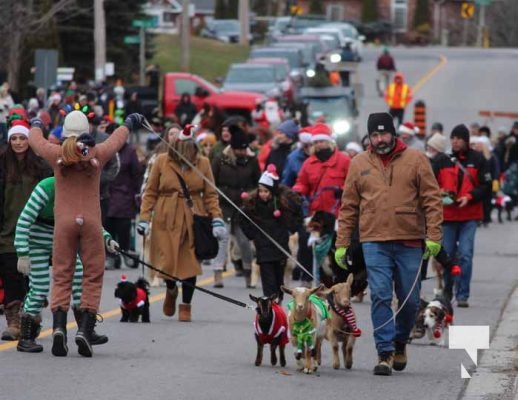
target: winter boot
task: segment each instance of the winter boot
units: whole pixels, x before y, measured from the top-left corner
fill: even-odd
[[[214,273],[214,288],[222,288],[224,287],[223,280],[223,275],[222,277],[223,271],[221,270],[215,270]]]
[[[179,305],[179,321],[184,322],[191,322],[191,305],[189,304],[183,304],[183,303]]]
[[[21,352],[37,353],[43,351],[43,347],[39,344],[35,342],[34,338],[37,324],[36,318],[28,314],[23,313],[21,316],[21,329],[20,338],[17,346],[17,350]]]
[[[14,341],[20,339],[20,313],[21,301],[14,301],[5,306],[5,315],[7,323],[7,328],[2,334],[1,339],[8,341]]]
[[[396,371],[401,371],[405,369],[407,364],[406,344],[405,342],[395,341],[395,351],[393,363],[393,369]]]
[[[53,312],[53,332],[52,336],[53,340],[52,349],[51,351],[54,356],[61,357],[67,356],[68,351],[67,342],[67,333],[66,329],[67,319],[67,311],[65,311],[60,308]]]
[[[96,321],[96,313],[85,310],[80,310],[81,316],[80,321],[77,332],[75,338],[76,345],[78,346],[78,353],[85,357],[92,357],[93,353],[91,341]]]
[[[163,305],[163,311],[164,315],[169,316],[174,316],[174,315],[176,311],[176,301],[178,294],[178,287],[173,288],[175,289],[166,289],[166,293]]]
[[[92,331],[90,343],[92,346],[96,345],[100,345],[104,344],[108,342],[108,337],[105,335],[100,335],[95,332],[95,324],[94,326],[94,330]],[[81,316],[81,311],[77,308],[73,308],[73,311],[76,322],[78,327],[80,326]]]
[[[388,376],[392,375],[393,362],[394,358],[394,352],[381,352],[378,357],[378,363],[375,367],[373,372],[375,376],[376,375]]]

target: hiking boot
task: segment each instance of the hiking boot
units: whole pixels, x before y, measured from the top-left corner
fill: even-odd
[[[393,362],[394,356],[394,352],[383,352],[378,355],[378,364],[375,366],[373,371],[374,375],[389,376],[392,374]]]
[[[173,288],[175,289],[166,289],[166,293],[163,305],[163,311],[164,315],[169,316],[174,316],[174,315],[176,311],[176,301],[178,294],[178,287]]]
[[[78,327],[78,330],[75,337],[75,342],[78,347],[78,353],[85,357],[92,357],[93,353],[92,347],[92,333],[93,333],[96,321],[96,313],[85,310],[80,310],[81,315]]]
[[[21,332],[17,347],[17,351],[23,352],[34,353],[42,352],[43,348],[40,344],[36,343],[34,339],[36,327],[38,324],[36,318],[28,314],[23,313],[21,316]]]
[[[106,335],[102,335],[97,334],[95,330],[95,326],[97,322],[97,317],[94,325],[94,329],[91,334],[90,341],[91,346],[97,345],[101,345],[107,343],[109,339]],[[78,327],[80,326],[80,322],[81,320],[82,314],[79,308],[74,307],[73,310],[75,320]]]
[[[13,301],[6,305],[4,310],[7,323],[7,328],[2,332],[1,339],[8,341],[14,341],[19,340],[20,336],[20,317],[21,301]]]
[[[401,371],[405,369],[407,364],[406,345],[406,343],[404,342],[395,341],[395,350],[393,362],[393,369],[396,371]]]

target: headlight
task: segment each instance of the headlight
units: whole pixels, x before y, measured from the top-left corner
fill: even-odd
[[[341,62],[341,55],[337,53],[334,53],[330,55],[330,62],[333,63],[337,63]]]
[[[345,120],[340,120],[336,121],[332,124],[333,130],[336,134],[340,135],[345,134],[349,132],[351,128],[351,125],[349,121]]]
[[[315,70],[313,69],[310,69],[306,70],[306,76],[309,78],[313,78],[316,74]]]

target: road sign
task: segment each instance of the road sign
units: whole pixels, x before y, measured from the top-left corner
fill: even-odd
[[[475,11],[475,5],[476,4],[464,2],[466,3],[462,3],[461,8],[461,17],[465,19],[469,19],[473,18]]]
[[[152,18],[143,20],[134,20],[132,21],[132,25],[133,27],[142,28],[154,28],[158,26],[158,21],[156,17]]]
[[[128,35],[130,36],[125,36],[123,40],[124,42],[124,44],[140,44],[140,36],[138,35]]]

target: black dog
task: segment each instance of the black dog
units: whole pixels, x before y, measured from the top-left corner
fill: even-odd
[[[323,211],[317,211],[311,218],[307,227],[310,234],[310,241],[313,240],[313,252],[318,244],[331,237],[332,242],[326,257],[320,264],[320,280],[328,288],[339,282],[346,282],[349,272],[353,274],[354,278],[351,290],[351,296],[362,296],[367,286],[367,280],[366,269],[361,244],[357,241],[353,241],[347,251],[346,258],[348,269],[344,270],[337,265],[334,257],[336,236],[335,227],[336,218],[333,214]]]
[[[145,278],[139,278],[135,283],[127,281],[125,276],[123,276],[121,282],[118,283],[114,295],[116,298],[120,299],[120,305],[122,316],[119,322],[138,322],[140,316],[143,323],[150,323],[149,284]]]

